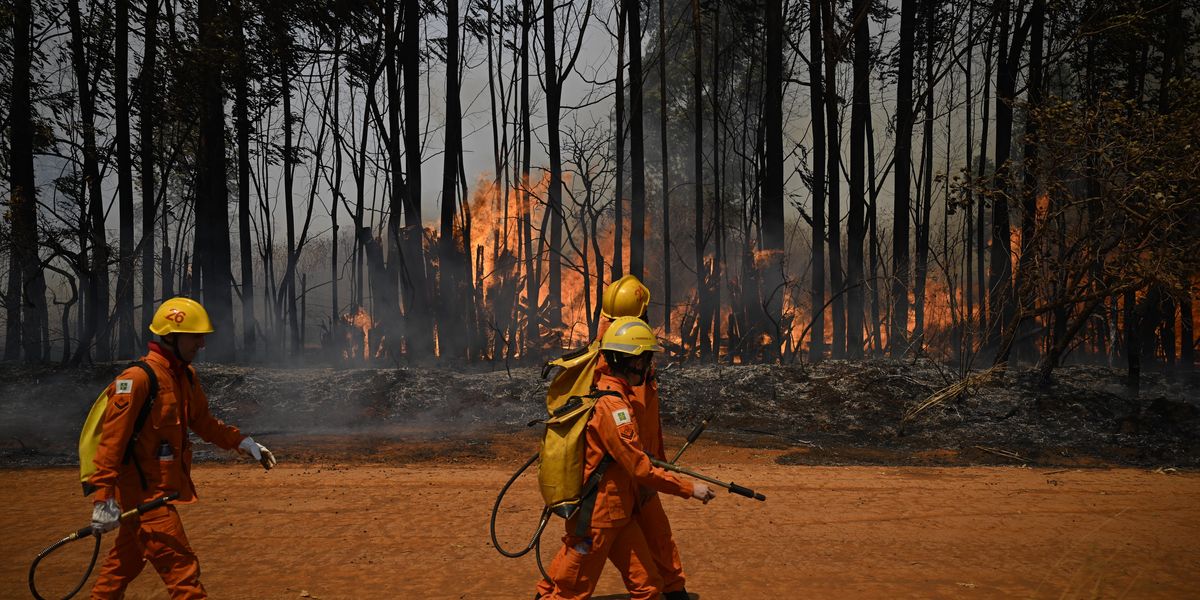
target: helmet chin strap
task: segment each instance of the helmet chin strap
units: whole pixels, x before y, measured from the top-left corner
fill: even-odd
[[[652,363],[648,361],[643,369],[636,369],[631,367],[628,362],[631,359],[624,359],[619,366],[620,373],[624,376],[631,386],[637,387],[643,385],[646,381]],[[632,381],[635,376],[638,381]]]
[[[174,355],[182,365],[187,365],[190,361],[185,360],[180,353],[176,343],[177,335],[175,332],[161,338],[166,345],[170,348]]]

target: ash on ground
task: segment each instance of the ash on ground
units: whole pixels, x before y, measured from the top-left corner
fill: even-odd
[[[964,387],[961,393],[910,415],[936,393],[962,380],[946,368],[930,361],[825,361],[816,365],[673,365],[659,372],[662,420],[669,435],[683,436],[705,416],[712,421],[701,442],[785,449],[777,460],[784,464],[957,464],[1200,467],[1200,388],[1191,377],[1145,374],[1139,391],[1124,387],[1123,372],[1102,367],[1080,366],[1059,368],[1050,387],[1039,386],[1034,372],[1015,368]],[[506,459],[536,450],[539,429],[526,424],[544,417],[545,382],[536,368],[470,373],[420,368],[375,369],[279,368],[199,364],[198,370],[214,413],[296,462],[408,462]],[[0,365],[0,464],[11,466],[77,465],[76,446],[80,427],[94,399],[123,366],[114,364],[75,369]],[[197,439],[197,460],[230,460],[233,456]]]

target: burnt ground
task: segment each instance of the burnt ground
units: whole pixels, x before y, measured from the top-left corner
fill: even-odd
[[[903,416],[934,393],[958,380],[948,369],[927,361],[872,360],[864,362],[828,361],[817,365],[671,366],[660,373],[663,424],[669,434],[682,437],[705,415],[713,418],[703,441],[785,450],[776,461],[784,464],[993,465],[1093,466],[1108,465],[1190,468],[1200,467],[1200,394],[1196,383],[1149,373],[1137,392],[1125,388],[1121,372],[1101,367],[1080,366],[1060,368],[1051,387],[1039,387],[1032,371],[1013,369],[903,421]],[[389,463],[507,459],[533,452],[538,432],[525,424],[543,416],[545,385],[534,368],[469,373],[415,368],[384,369],[278,368],[202,364],[198,366],[215,414],[267,444],[289,448],[288,460],[306,462],[350,460]],[[114,364],[75,369],[0,365],[0,465],[24,467],[75,464],[77,434],[92,400],[122,366]],[[226,460],[230,455],[200,443],[197,454],[201,460]]]

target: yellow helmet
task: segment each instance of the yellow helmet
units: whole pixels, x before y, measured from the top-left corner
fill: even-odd
[[[192,299],[184,297],[174,297],[163,302],[154,314],[149,330],[156,335],[162,336],[174,333],[210,333],[214,331],[207,312],[200,303]]]
[[[640,317],[644,314],[650,299],[650,293],[648,289],[637,277],[628,274],[609,284],[603,293],[601,312],[604,317],[611,319],[616,319],[620,317]]]
[[[600,350],[605,351],[613,351],[636,356],[646,352],[657,352],[663,350],[658,341],[653,331],[647,323],[636,317],[628,316],[617,318],[606,331],[601,340]]]

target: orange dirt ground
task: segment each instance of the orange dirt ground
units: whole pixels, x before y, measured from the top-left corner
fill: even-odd
[[[704,600],[772,598],[1195,598],[1200,591],[1200,474],[1123,468],[919,467],[815,467],[778,465],[774,459],[784,452],[700,443],[682,461],[694,468],[756,489],[769,497],[765,504],[722,493],[709,506],[674,498],[665,500],[694,596]],[[444,458],[400,444],[399,458],[330,459],[293,453],[279,443],[280,466],[268,474],[246,463],[206,463],[193,471],[202,500],[180,508],[210,596],[219,599],[530,599],[538,576],[534,558],[505,559],[491,547],[487,524],[495,494],[528,449],[522,441],[485,458]],[[28,598],[25,580],[30,561],[41,548],[88,521],[91,505],[80,497],[74,469],[0,469],[0,528],[6,541],[0,554],[0,598]],[[520,546],[536,525],[539,503],[531,471],[520,480],[503,504],[499,524],[505,546]],[[66,592],[85,566],[91,542],[79,542],[44,562],[38,580],[43,592]],[[167,597],[155,573],[148,567],[127,594],[132,600]],[[622,583],[609,565],[595,597],[624,598]],[[562,524],[555,519],[548,529],[544,557],[556,550]]]

